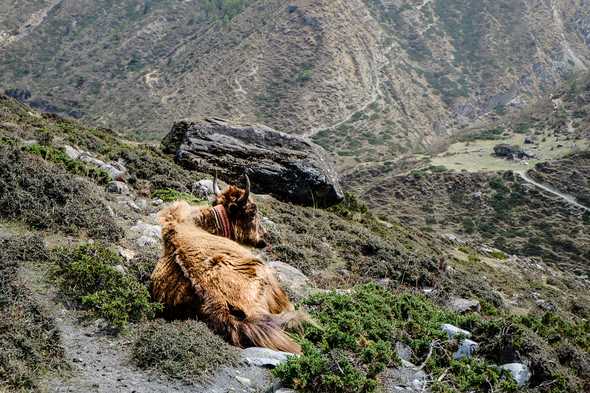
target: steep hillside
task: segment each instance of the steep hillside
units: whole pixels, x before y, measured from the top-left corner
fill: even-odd
[[[486,2],[459,0],[448,1],[298,0],[287,3],[276,0],[205,3],[197,1],[36,1],[28,0],[1,4],[6,26],[0,51],[0,85],[27,100],[35,107],[86,119],[94,123],[125,128],[143,137],[161,136],[175,119],[197,115],[219,115],[243,121],[258,121],[288,132],[314,135],[315,140],[338,155],[343,168],[365,161],[382,161],[431,144],[436,136],[452,133],[457,127],[487,113],[501,113],[545,94],[572,73],[587,69],[590,59],[590,18],[586,0],[554,0],[540,3],[527,0]]]
[[[468,242],[419,227],[419,212],[409,221],[408,205],[401,204],[381,219],[353,194],[329,210],[299,206],[262,195],[255,195],[272,246],[260,252],[260,258],[278,271],[281,284],[322,326],[307,326],[294,337],[303,344],[304,355],[291,358],[230,347],[198,320],[170,321],[159,319],[161,306],[149,297],[149,276],[162,249],[155,215],[164,202],[181,198],[201,205],[207,202],[190,193],[194,182],[205,176],[182,169],[157,147],[128,142],[112,130],[86,127],[81,123],[38,112],[6,96],[0,96],[0,339],[0,391],[122,391],[168,392],[271,391],[280,385],[304,391],[341,392],[407,391],[458,392],[580,392],[588,389],[590,359],[588,337],[590,306],[587,278],[570,248],[556,250],[570,263],[543,258],[508,255],[474,238]],[[520,196],[534,207],[542,201],[532,226],[578,219],[577,213],[531,191]],[[522,186],[507,174],[503,181],[492,181],[494,192],[503,194],[492,207],[501,206]],[[518,387],[511,372],[497,366],[514,362],[532,372],[525,385]],[[444,221],[453,222],[453,212],[476,217],[466,200],[456,207],[441,203]],[[425,187],[407,180],[404,195],[409,201]],[[587,226],[567,224],[581,236],[572,241],[581,250]],[[429,180],[449,182],[449,188],[457,189],[457,175],[450,174]],[[464,335],[469,335],[480,346],[466,355]],[[444,323],[469,330],[455,336],[442,330]],[[430,195],[435,202],[443,202],[442,183]],[[472,183],[489,181],[489,175],[479,175]],[[539,213],[554,211],[544,222]],[[274,372],[266,369],[271,355]],[[482,192],[481,200],[488,203],[489,194]],[[110,181],[114,178],[125,179],[127,183]]]

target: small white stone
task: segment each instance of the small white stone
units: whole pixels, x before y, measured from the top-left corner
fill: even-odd
[[[136,244],[140,247],[146,247],[158,244],[159,241],[158,238],[151,237],[147,236],[141,236],[136,240]]]
[[[448,334],[449,338],[452,338],[459,335],[462,335],[466,337],[471,337],[471,333],[470,332],[452,325],[450,324],[443,324],[441,327],[442,331],[443,331]]]
[[[64,151],[67,156],[71,159],[74,160],[76,160],[80,157],[81,153],[80,151],[68,145],[64,145]]]
[[[286,352],[276,351],[267,348],[255,347],[251,347],[243,350],[242,353],[242,357],[247,364],[260,367],[275,367],[282,363],[286,362],[290,356],[298,356],[295,354]]]
[[[114,269],[118,272],[122,274],[126,274],[126,270],[124,266],[119,264],[115,266]]]
[[[529,380],[531,375],[529,370],[527,366],[521,363],[508,363],[510,364],[505,364],[499,367],[502,369],[509,371],[519,386],[525,386]]]
[[[251,385],[251,380],[247,378],[239,376],[235,376],[236,380],[242,384],[242,385],[249,386]]]
[[[455,360],[466,358],[471,358],[476,351],[479,345],[477,342],[468,339],[464,339],[461,343],[458,349],[455,353],[453,357]]]
[[[119,246],[118,248],[118,252],[121,257],[125,258],[125,260],[129,261],[133,259],[135,257],[136,253],[132,250]]]

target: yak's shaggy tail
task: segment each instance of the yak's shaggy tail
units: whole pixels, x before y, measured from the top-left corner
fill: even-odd
[[[248,320],[242,321],[241,329],[241,333],[245,346],[251,346],[264,347],[280,351],[288,352],[297,354],[301,354],[301,347],[291,339],[280,324],[280,317],[276,318],[272,315],[268,315],[260,319]]]
[[[301,347],[285,332],[284,327],[293,322],[300,317],[298,313],[288,312],[281,314],[271,314],[251,317],[241,320],[228,313],[224,313],[220,316],[225,319],[216,321],[214,315],[209,316],[211,326],[215,331],[217,327],[222,327],[222,330],[228,340],[233,344],[242,347],[264,347],[280,351],[301,354]]]

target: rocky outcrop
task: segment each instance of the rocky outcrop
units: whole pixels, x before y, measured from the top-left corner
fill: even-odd
[[[164,138],[163,143],[166,152],[175,154],[177,163],[188,169],[211,173],[217,172],[221,179],[234,183],[247,171],[252,183],[252,190],[256,193],[270,194],[283,200],[306,205],[329,206],[341,201],[344,196],[336,173],[325,151],[317,145],[302,137],[289,135],[261,125],[235,125],[219,119],[208,119],[198,122],[181,121],[175,124],[169,134]]]
[[[493,147],[495,156],[502,157],[509,159],[517,159],[515,158],[522,159],[532,158],[534,156],[524,151],[521,147],[513,145],[505,144],[499,144]]]

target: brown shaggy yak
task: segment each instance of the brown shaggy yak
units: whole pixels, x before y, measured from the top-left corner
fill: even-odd
[[[238,242],[261,247],[265,244],[256,206],[249,196],[250,183],[246,176],[248,185],[245,191],[231,185],[225,192],[220,193],[214,180],[214,187],[217,197],[213,207],[194,207],[185,202],[177,202],[162,211],[159,215],[163,228],[164,253],[151,276],[153,297],[167,307],[169,317],[189,317],[195,315],[207,323],[210,328],[232,344],[241,347],[258,346],[301,354],[301,347],[291,340],[283,329],[289,327],[296,327],[307,318],[306,314],[295,311],[285,292],[281,289],[271,269]]]

